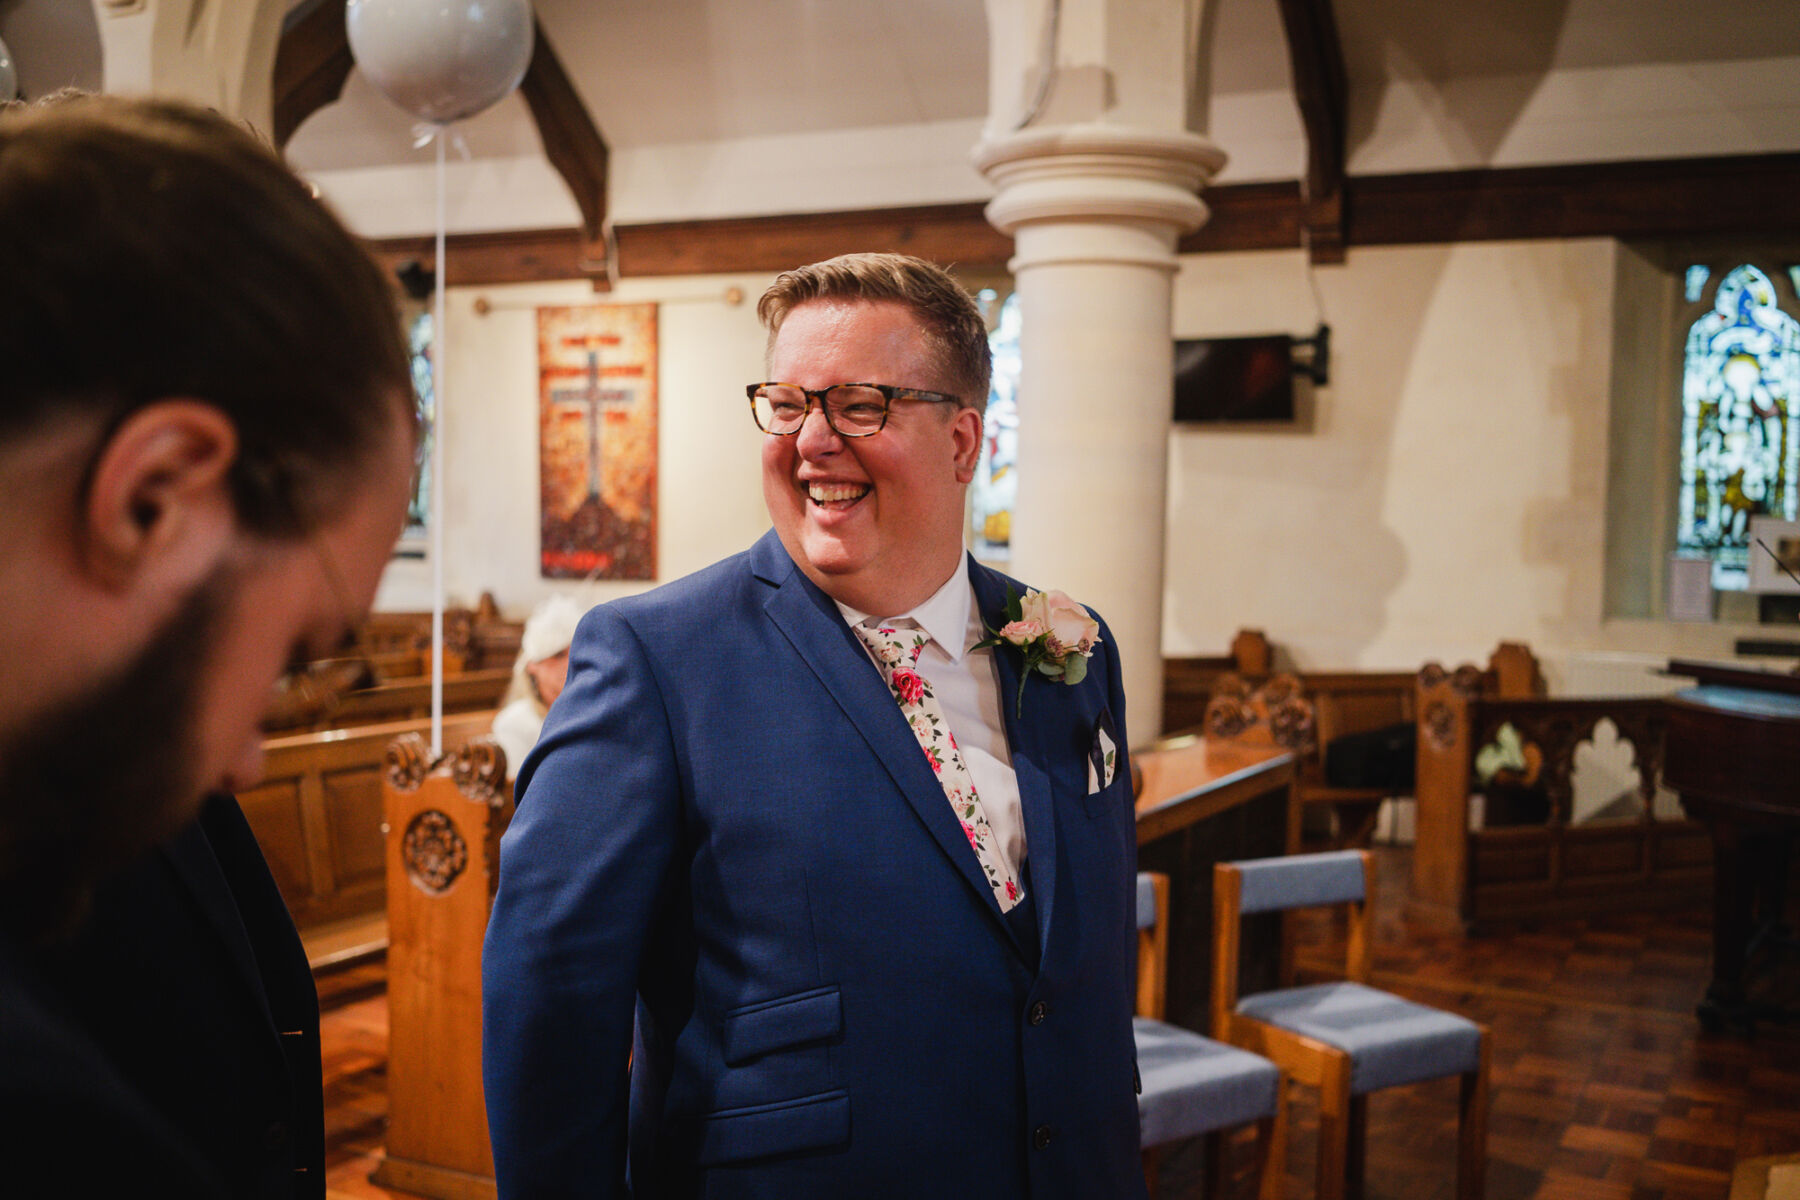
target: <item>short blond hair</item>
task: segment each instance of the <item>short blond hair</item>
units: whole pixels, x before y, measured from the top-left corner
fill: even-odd
[[[937,358],[937,365],[955,384],[960,405],[984,413],[988,396],[991,372],[991,358],[985,321],[973,298],[946,270],[921,258],[891,253],[860,253],[843,255],[782,273],[760,299],[756,311],[768,330],[768,348],[770,352],[786,316],[796,307],[817,300],[835,300],[898,303],[912,310]]]

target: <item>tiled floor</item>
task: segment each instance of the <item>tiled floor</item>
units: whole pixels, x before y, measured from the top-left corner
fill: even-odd
[[[1692,1013],[1708,975],[1710,917],[1705,910],[1539,925],[1477,938],[1422,934],[1401,920],[1407,852],[1381,849],[1374,983],[1415,999],[1457,1011],[1490,1025],[1494,1047],[1487,1187],[1488,1200],[1727,1200],[1735,1164],[1759,1156],[1800,1153],[1800,1026],[1764,1024],[1754,1040],[1702,1033]],[[386,1008],[378,966],[323,981],[328,1186],[335,1196],[397,1197],[367,1181],[380,1153],[385,1112]],[[1445,1081],[1376,1095],[1369,1105],[1368,1200],[1450,1200],[1454,1188],[1455,1083]],[[1317,1109],[1303,1093],[1296,1098],[1288,1167],[1288,1196],[1311,1196]],[[1301,931],[1300,969],[1324,963],[1336,931],[1316,920]],[[1165,1162],[1166,1199],[1187,1193],[1198,1176],[1195,1154],[1176,1152]],[[1800,966],[1788,965],[1773,982],[1782,995],[1800,1004]]]

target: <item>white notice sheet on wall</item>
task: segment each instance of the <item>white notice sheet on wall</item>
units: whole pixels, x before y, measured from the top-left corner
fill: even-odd
[[[1666,612],[1667,619],[1675,621],[1710,622],[1713,618],[1712,562],[1709,558],[1676,554],[1671,554],[1668,561],[1668,592]]]

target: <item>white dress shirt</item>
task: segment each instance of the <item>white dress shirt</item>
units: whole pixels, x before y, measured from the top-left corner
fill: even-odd
[[[930,684],[964,760],[1007,870],[1017,880],[1026,854],[1026,840],[1019,793],[1006,733],[993,647],[971,653],[969,648],[989,635],[982,624],[964,559],[959,561],[955,572],[931,597],[907,614],[884,615],[877,620],[844,604],[836,604],[848,624],[890,625],[908,617],[931,638],[918,657],[917,670]]]

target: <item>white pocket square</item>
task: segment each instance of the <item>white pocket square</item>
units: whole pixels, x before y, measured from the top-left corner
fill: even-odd
[[[1087,768],[1088,782],[1088,793],[1092,794],[1110,786],[1115,776],[1117,765],[1117,753],[1116,744],[1106,728],[1107,720],[1103,715],[1100,725],[1096,727],[1094,741],[1089,751]]]

